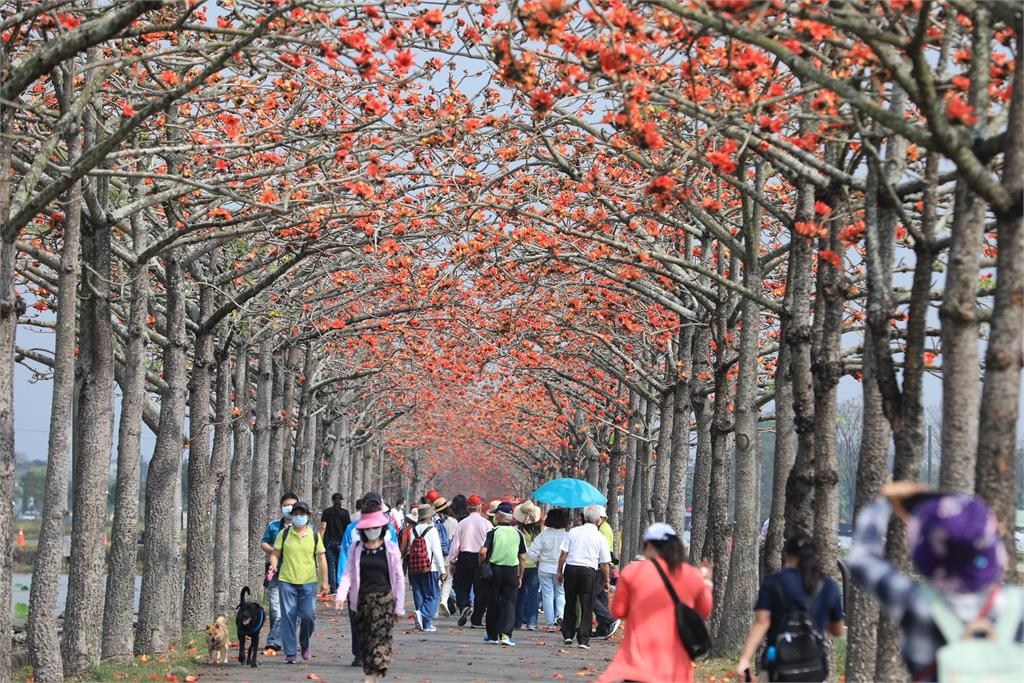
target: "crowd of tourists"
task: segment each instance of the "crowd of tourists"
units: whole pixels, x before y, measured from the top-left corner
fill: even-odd
[[[437,632],[437,619],[452,619],[459,628],[480,629],[483,642],[515,648],[517,631],[557,632],[564,645],[590,650],[592,641],[608,639],[626,624],[618,649],[599,681],[692,681],[695,660],[711,646],[704,621],[712,612],[711,568],[688,565],[682,537],[669,525],[655,522],[643,534],[642,552],[619,572],[615,533],[602,506],[543,509],[531,501],[510,497],[486,501],[477,495],[445,497],[432,490],[407,509],[403,499],[389,507],[376,492],[365,493],[350,515],[337,493],[315,531],[309,523],[310,507],[289,493],[281,498],[281,517],[269,523],[261,543],[268,556],[269,648],[283,653],[287,663],[310,658],[316,595],[334,594],[336,610],[349,614],[353,667],[361,667],[367,682],[385,676],[392,660],[392,627],[405,616],[405,584],[411,586],[415,627],[424,634]],[[887,486],[880,498],[859,512],[853,546],[844,559],[854,579],[881,604],[884,614],[901,626],[904,661],[914,680],[946,680],[946,674],[990,673],[1008,665],[1024,671],[1024,593],[1001,582],[1008,560],[992,513],[981,500],[965,495],[940,495],[914,483]],[[784,543],[782,570],[763,577],[754,608],[754,619],[735,670],[741,679],[821,681],[829,676],[825,633],[841,637],[845,631],[842,589],[818,564],[811,536],[796,533]],[[899,571],[886,559],[882,544],[892,511],[906,520],[911,560],[922,581]],[[1003,649],[1001,658],[986,655],[985,645]]]

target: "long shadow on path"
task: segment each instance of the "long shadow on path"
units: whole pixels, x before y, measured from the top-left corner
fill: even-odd
[[[416,630],[411,619],[396,625],[393,660],[385,681],[402,681],[420,683],[519,681],[592,680],[603,671],[615,653],[619,636],[608,642],[594,641],[589,651],[563,646],[560,634],[540,631],[519,631],[514,634],[516,648],[483,643],[484,630],[458,629],[455,618],[442,618],[435,622],[438,632],[427,634]],[[362,668],[351,668],[351,637],[347,616],[335,614],[331,604],[319,603],[316,629],[312,643],[313,659],[286,665],[283,656],[273,657],[261,655],[259,669],[243,667],[234,660],[223,666],[202,666],[200,681],[298,683],[321,680],[330,683],[363,681]]]

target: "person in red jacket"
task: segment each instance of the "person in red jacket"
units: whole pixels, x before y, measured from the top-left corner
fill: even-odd
[[[623,640],[613,660],[598,682],[607,683],[621,681],[686,683],[694,680],[693,664],[679,637],[675,619],[675,607],[654,563],[659,563],[669,577],[680,600],[694,609],[706,620],[712,610],[712,587],[702,571],[685,562],[682,542],[672,527],[661,522],[649,526],[644,535],[644,561],[632,562],[622,570],[611,607],[612,616],[626,620],[627,626]]]

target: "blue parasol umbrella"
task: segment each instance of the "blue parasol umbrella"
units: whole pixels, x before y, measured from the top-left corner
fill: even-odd
[[[547,482],[533,492],[531,497],[539,502],[561,507],[578,508],[593,504],[604,505],[607,501],[607,497],[587,481],[568,478],[561,478]]]

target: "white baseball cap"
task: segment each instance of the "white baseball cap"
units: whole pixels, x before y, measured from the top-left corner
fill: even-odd
[[[643,541],[664,541],[671,537],[675,537],[678,535],[671,525],[659,522],[651,525],[647,528],[643,536]]]

